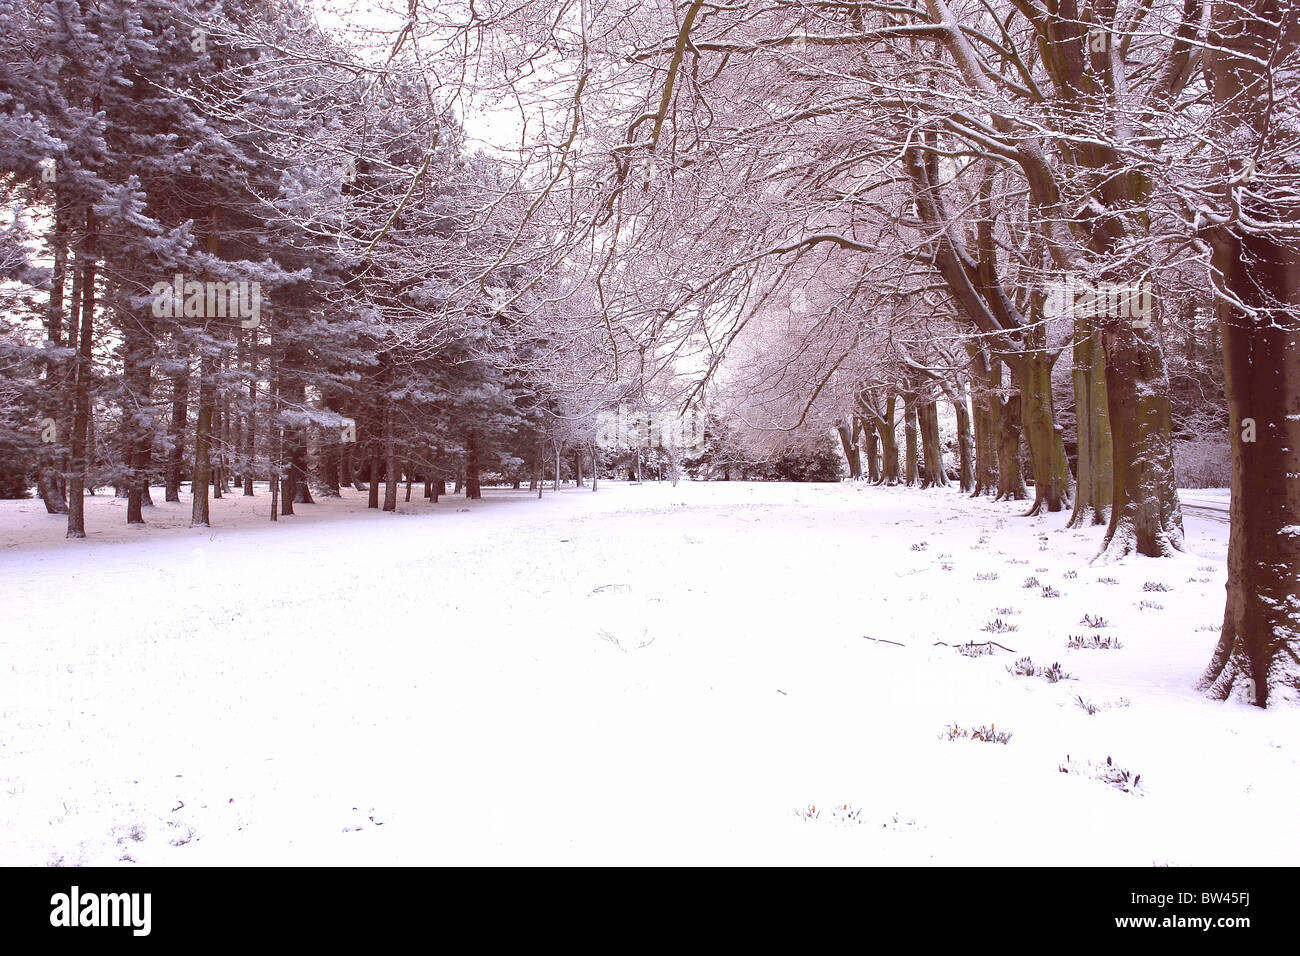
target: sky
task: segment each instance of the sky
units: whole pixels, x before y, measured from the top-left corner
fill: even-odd
[[[384,0],[380,3],[369,0],[309,0],[323,26],[346,39],[359,48],[373,48],[376,59],[386,56],[405,21],[407,8],[404,0]],[[472,148],[477,147],[492,152],[513,152],[520,148],[523,128],[517,111],[509,108],[497,108],[461,98],[456,104],[456,109],[463,122]]]

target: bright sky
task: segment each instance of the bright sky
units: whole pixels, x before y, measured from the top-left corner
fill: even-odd
[[[408,15],[407,0],[309,0],[322,26],[344,37],[357,48],[371,50],[374,59],[385,58]],[[512,151],[519,149],[523,126],[516,111],[508,108],[497,108],[469,102],[462,98],[456,104],[458,113],[464,121],[467,135],[472,145],[491,151],[501,150]]]

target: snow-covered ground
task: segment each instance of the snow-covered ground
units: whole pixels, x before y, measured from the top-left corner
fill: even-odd
[[[62,519],[45,516],[38,501],[0,503],[0,864],[530,863],[807,862],[910,864],[1293,864],[1300,856],[1300,711],[1206,701],[1193,688],[1221,621],[1227,525],[1189,516],[1189,555],[1090,568],[1101,530],[1063,531],[1064,515],[1018,518],[1025,505],[966,500],[959,493],[851,486],[684,482],[545,493],[488,491],[482,501],[413,502],[396,515],[367,512],[358,492],[269,525],[267,495],[214,501],[212,530],[188,530],[188,504],[152,508],[149,530],[124,528],[124,503],[104,496],[88,502],[88,541],[64,542]],[[1057,682],[1007,672],[1024,656],[1073,675]],[[1008,744],[947,736],[951,726],[1012,733]],[[1121,649],[1067,649],[1071,635],[1119,639]],[[949,645],[991,640],[1010,649],[972,657]],[[1106,627],[1081,625],[1084,614],[1105,617]],[[1015,630],[982,631],[997,619]]]

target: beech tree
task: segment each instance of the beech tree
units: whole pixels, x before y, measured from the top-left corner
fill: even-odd
[[[1300,8],[1284,0],[1216,3],[1206,54],[1218,156],[1206,206],[1200,214],[1201,233],[1211,250],[1211,278],[1221,330],[1232,447],[1232,489],[1226,609],[1220,639],[1201,684],[1220,699],[1237,693],[1263,708],[1274,694],[1289,701],[1300,697],[1300,537],[1300,381],[1300,162],[1300,111],[1292,96],[1276,98],[1275,88],[1293,88],[1300,79]]]

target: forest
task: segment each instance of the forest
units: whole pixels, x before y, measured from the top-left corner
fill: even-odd
[[[0,499],[37,503],[76,549],[98,530],[86,502],[120,498],[125,522],[148,536],[159,503],[184,508],[192,528],[220,530],[212,502],[246,497],[280,537],[297,533],[285,519],[355,492],[379,521],[413,501],[482,500],[485,487],[550,494],[611,483],[796,482],[1013,504],[1019,527],[1094,534],[1078,567],[1169,566],[1189,553],[1181,489],[1226,489],[1226,600],[1196,693],[1263,707],[1300,697],[1300,3],[1281,0],[400,0],[364,7],[324,0],[0,0]]]

